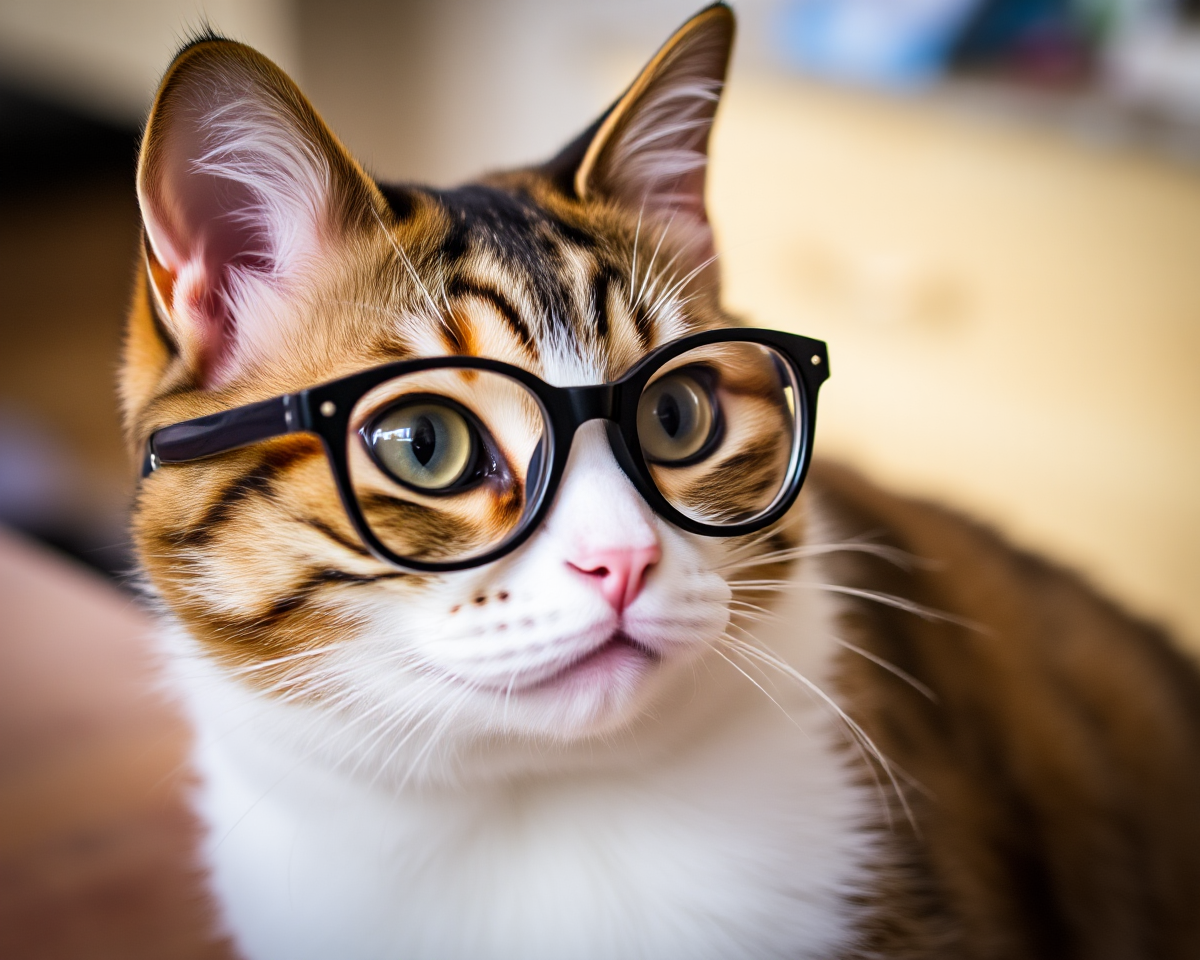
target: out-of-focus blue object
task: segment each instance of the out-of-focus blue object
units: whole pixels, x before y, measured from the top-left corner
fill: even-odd
[[[1107,4],[1101,0],[989,0],[964,33],[956,47],[956,62],[967,67],[999,68],[1011,77],[1045,85],[1078,82],[1086,78],[1094,58],[1094,49],[1101,40],[1105,22],[1113,17],[1111,0]]]
[[[1001,58],[1009,48],[1029,42],[1031,38],[1053,33],[1065,33],[1073,26],[1075,8],[1082,6],[1075,0],[1007,0],[1003,3],[991,2],[978,16],[960,48],[962,55],[975,59]]]
[[[864,84],[900,88],[920,86],[942,75],[956,40],[968,19],[981,5],[982,0],[791,0],[781,11],[779,39],[784,56],[803,71],[828,78]]]

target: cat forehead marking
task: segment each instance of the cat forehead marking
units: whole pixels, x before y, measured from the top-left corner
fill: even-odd
[[[490,356],[518,364],[559,386],[601,382],[616,373],[613,352],[624,356],[643,352],[651,340],[649,317],[614,325],[609,310],[629,311],[627,273],[614,253],[620,244],[570,223],[521,191],[476,184],[451,190],[431,190],[413,187],[384,187],[384,193],[400,225],[411,219],[418,203],[435,205],[431,260],[439,279],[422,278],[435,302],[441,298],[438,317],[429,319],[430,330],[411,344],[421,352]]]

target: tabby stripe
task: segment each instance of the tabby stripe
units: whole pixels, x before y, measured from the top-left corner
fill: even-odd
[[[362,545],[343,536],[322,520],[304,516],[300,521],[345,549],[362,557],[371,557],[370,552]]]
[[[596,333],[601,340],[607,339],[609,332],[609,290],[614,277],[612,271],[606,267],[601,267],[595,274],[592,284],[592,313],[596,321]]]
[[[398,185],[377,183],[376,185],[387,202],[396,224],[404,224],[412,218],[415,212],[417,201],[417,191]]]
[[[217,529],[232,519],[234,510],[237,505],[255,496],[270,497],[274,491],[274,482],[278,474],[303,459],[319,452],[308,445],[294,443],[272,449],[264,455],[248,470],[230,483],[218,493],[200,520],[191,528],[169,531],[162,538],[175,546],[202,547],[212,543]]]
[[[584,229],[578,227],[552,212],[540,207],[535,207],[538,213],[545,219],[550,222],[561,239],[584,252],[594,251],[599,245],[597,238]],[[536,206],[537,202],[526,194],[520,194]]]
[[[329,567],[311,574],[297,585],[289,595],[276,601],[269,610],[255,621],[256,627],[268,626],[307,603],[317,591],[328,584],[369,584],[384,580],[402,578],[407,575],[399,571],[372,575],[355,574]]]
[[[309,576],[297,589],[310,592],[321,586],[334,583],[343,584],[368,584],[386,580],[405,578],[409,575],[401,571],[393,571],[376,574],[358,574],[334,568],[327,568]]]
[[[241,618],[219,617],[221,633],[236,640],[253,641],[278,624],[278,622],[306,605],[322,587],[332,584],[369,584],[384,580],[404,578],[408,575],[400,571],[371,575],[362,575],[331,568],[314,572],[298,583],[288,594],[277,599],[266,611]]]
[[[755,495],[767,492],[776,482],[772,457],[776,450],[774,437],[751,444],[741,451],[731,455],[717,465],[705,480],[706,484],[717,488],[729,483],[735,483],[743,494]]]
[[[653,322],[644,304],[639,302],[635,307],[633,313],[634,324],[640,345],[643,350],[648,350],[652,344]]]
[[[217,529],[231,519],[236,505],[255,495],[271,496],[274,471],[262,474],[257,467],[234,480],[218,493],[199,521],[191,527],[166,532],[162,537],[174,546],[196,548],[207,546],[213,542]]]
[[[513,304],[498,290],[492,287],[474,282],[460,277],[451,281],[447,289],[447,295],[456,298],[474,297],[485,301],[494,308],[507,323],[511,331],[518,339],[526,350],[536,357],[537,352],[533,337],[528,327]]]

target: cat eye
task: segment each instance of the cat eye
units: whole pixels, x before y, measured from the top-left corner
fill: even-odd
[[[703,369],[674,371],[649,385],[640,397],[637,416],[638,438],[647,460],[656,463],[682,465],[699,459],[709,452],[719,426],[718,411]]]
[[[375,417],[359,433],[376,465],[403,486],[429,493],[454,492],[481,480],[492,463],[483,454],[486,448],[470,415],[445,398],[432,397],[410,398],[389,407]]]
[[[613,383],[557,388],[520,368],[492,359],[457,356],[400,361],[282,396],[164,427],[149,436],[143,476],[167,465],[187,464],[289,433],[304,432],[319,436],[346,512],[363,543],[376,556],[405,570],[434,572],[461,569],[494,561],[524,543],[547,515],[564,472],[575,432],[585,421],[604,420],[614,457],[644,499],[664,518],[687,532],[710,536],[741,536],[780,520],[798,495],[811,457],[818,389],[828,375],[827,349],[820,341],[766,329],[707,330],[657,348]]]

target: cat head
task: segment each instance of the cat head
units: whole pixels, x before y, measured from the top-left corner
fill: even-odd
[[[179,53],[162,82],[144,135],[136,182],[145,230],[144,261],[129,327],[121,388],[128,433],[137,451],[159,427],[296,390],[400,359],[470,354],[505,361],[556,385],[602,384],[619,376],[650,351],[685,334],[733,323],[721,310],[704,198],[707,146],[733,39],[733,14],[720,3],[703,11],[676,33],[610,110],[551,161],[451,190],[379,185],[364,172],[289,79],[260,53],[218,37],[200,38]],[[524,545],[499,561],[454,573],[416,574],[382,562],[366,549],[346,518],[320,444],[306,435],[286,436],[147,476],[138,492],[134,534],[147,580],[209,664],[260,696],[319,713],[356,750],[402,760],[405,740],[422,724],[460,742],[578,742],[628,726],[685,685],[728,625],[731,590],[723,571],[752,544],[689,535],[655,515],[618,466],[599,422],[580,428],[549,517]],[[786,523],[754,541],[777,546],[789,536]]]

